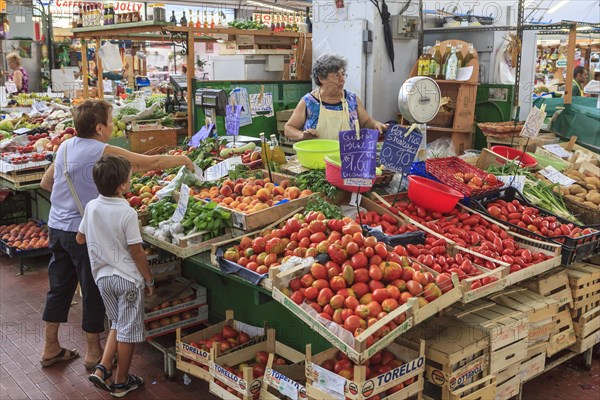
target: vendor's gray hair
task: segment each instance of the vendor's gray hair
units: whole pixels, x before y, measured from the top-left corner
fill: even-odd
[[[326,79],[329,73],[336,73],[342,69],[346,70],[347,63],[346,59],[340,56],[333,54],[326,54],[321,56],[317,59],[314,62],[312,70],[312,77],[314,81],[317,86],[321,86],[321,83],[319,79]]]

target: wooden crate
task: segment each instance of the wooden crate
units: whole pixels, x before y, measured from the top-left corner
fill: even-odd
[[[568,276],[573,298],[573,306],[571,312],[573,319],[576,320],[582,315],[595,308],[600,305],[600,266],[584,262],[571,265],[567,270]]]
[[[179,239],[178,244],[174,244],[170,242],[157,238],[147,233],[140,226],[141,235],[144,241],[175,255],[183,259],[211,250],[213,244],[221,242],[232,237],[234,232],[229,228],[225,228],[225,233],[222,235],[206,241],[202,241],[202,235],[207,232],[198,232]]]
[[[275,357],[275,353],[270,353],[266,368],[260,395],[260,400],[277,400],[285,396],[293,398],[307,399],[307,394],[305,384],[306,380],[305,363],[300,363],[289,365],[274,365],[273,362]]]
[[[528,320],[528,345],[543,341],[547,342],[556,322],[553,318],[558,311],[558,301],[551,298],[546,298],[527,289],[518,287],[506,290],[502,293],[490,296],[489,299],[500,305],[525,313]]]
[[[313,356],[311,350],[311,346],[307,344],[306,357],[307,393],[309,398],[319,400],[332,400],[342,397],[353,400],[364,400],[380,394],[381,398],[397,399],[404,399],[415,394],[421,395],[423,387],[423,375],[425,367],[425,342],[421,340],[418,351],[396,343],[391,343],[386,349],[394,354],[403,364],[387,372],[371,378],[366,378],[366,366],[354,366],[353,379],[347,379],[319,366],[326,360],[334,358],[339,349],[332,348]],[[406,384],[404,388],[390,396],[384,397],[384,392],[402,383]],[[332,382],[340,382],[336,386],[329,384]]]
[[[177,146],[177,133],[176,129],[170,128],[165,128],[158,130],[153,130],[134,132],[129,132],[127,133],[130,143],[131,151],[137,153],[143,153],[157,147],[166,146]]]
[[[547,341],[542,341],[534,344],[529,345],[527,349],[527,352],[526,359],[530,359],[536,356],[542,354],[545,358],[546,356],[547,349],[549,342]]]
[[[348,356],[354,363],[361,363],[386,346],[396,337],[416,325],[426,320],[459,300],[462,296],[457,277],[453,276],[453,288],[434,301],[420,307],[418,298],[413,298],[390,313],[356,337],[339,325],[321,318],[310,306],[298,305],[290,299],[288,287],[291,280],[304,275],[310,271],[310,265],[301,265],[280,273],[273,278],[273,285],[272,292],[273,298],[282,304]],[[406,319],[388,334],[369,346],[371,336],[381,328],[403,314]],[[434,276],[438,273],[432,272]]]
[[[573,299],[566,269],[560,267],[560,269],[546,273],[526,282],[522,283],[521,285],[528,288],[532,291],[546,297],[557,299],[559,307],[566,305],[569,307],[573,307]]]
[[[237,366],[243,363],[253,363],[257,352],[264,351],[277,354],[293,364],[303,362],[305,355],[275,340],[275,330],[268,328],[266,340],[257,343],[253,345],[230,352],[219,357],[216,356],[216,350],[213,346],[211,350],[213,361],[210,362],[209,369],[214,382],[219,381],[226,386],[234,390],[241,395],[242,400],[249,400],[260,393],[263,377],[254,378],[251,366],[243,367],[241,378],[226,370],[226,368]],[[227,398],[232,398],[229,392]]]
[[[201,324],[202,324],[208,321],[208,305],[204,304],[205,305],[201,305],[196,309],[190,311],[197,312],[197,315],[191,318],[174,323],[154,329],[145,329],[144,333],[145,337],[145,340],[148,340],[174,332],[180,328],[186,328]]]
[[[48,164],[31,168],[20,168],[10,171],[4,172],[0,172],[0,178],[6,180],[14,185],[15,189],[21,189],[29,185],[35,185],[40,183],[46,171],[51,164]]]
[[[448,400],[475,393],[485,388],[485,384],[489,382],[489,339],[485,333],[472,327],[457,319],[446,316],[432,318],[398,338],[396,342],[404,344],[416,350],[421,340],[425,340],[427,344],[425,351],[426,362],[424,394],[435,399]]]
[[[575,333],[573,327],[573,321],[570,313],[568,309],[559,312],[555,317],[556,324],[552,333],[551,334],[547,351],[548,358],[560,351],[573,345],[576,341]]]
[[[242,331],[248,334],[252,339],[245,344],[236,347],[226,352],[221,352],[220,347],[216,347],[215,355],[219,357],[229,352],[253,345],[259,341],[264,340],[266,332],[265,328],[256,327],[234,320],[234,315],[233,310],[226,310],[226,319],[205,329],[183,337],[181,335],[181,329],[177,329],[176,334],[176,343],[177,369],[208,382],[212,380],[209,370],[210,362],[213,361],[213,353],[209,350],[205,350],[191,346],[192,342],[196,343],[202,339],[206,340],[215,334],[220,333],[225,326],[230,326],[238,331]]]
[[[573,325],[576,337],[576,343],[570,349],[576,352],[580,353],[590,348],[595,344],[600,342],[600,306],[599,306],[581,315]]]
[[[516,375],[502,383],[498,383],[497,385],[494,400],[507,400],[512,398],[519,394],[521,385],[521,376],[517,373]]]
[[[520,368],[520,372],[521,382],[525,382],[535,376],[539,374],[544,370],[545,366],[546,354],[542,353],[543,354],[538,354],[522,362]]]

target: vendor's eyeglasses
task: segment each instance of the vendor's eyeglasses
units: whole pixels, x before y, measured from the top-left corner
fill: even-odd
[[[329,73],[328,76],[330,77],[340,79],[349,77],[348,76],[348,74],[344,72],[338,72],[336,73]]]

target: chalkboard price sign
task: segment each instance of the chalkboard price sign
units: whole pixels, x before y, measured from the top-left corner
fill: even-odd
[[[378,130],[361,129],[360,134],[357,140],[356,130],[342,131],[339,134],[342,177],[345,185],[353,186],[368,187],[372,186],[372,181],[375,177],[376,171],[376,153],[377,141],[379,134]]]
[[[232,105],[228,104],[226,107],[226,115],[225,119],[226,125],[226,131],[227,135],[233,136],[237,136],[239,133],[241,113],[242,109],[242,105]]]
[[[413,163],[422,140],[422,135],[416,128],[406,136],[408,129],[399,125],[392,125],[385,134],[385,140],[382,147],[381,154],[381,164],[390,170],[404,174],[408,174]]]

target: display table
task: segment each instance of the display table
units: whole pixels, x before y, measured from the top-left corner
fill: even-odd
[[[265,322],[277,331],[277,340],[299,351],[304,352],[306,344],[312,343],[313,351],[320,352],[332,347],[326,340],[279,303],[271,298],[270,292],[263,288],[252,284],[235,275],[226,274],[219,269],[211,265],[208,253],[204,253],[182,261],[182,274],[185,278],[195,281],[207,289],[207,302],[209,306],[209,322],[223,321],[226,310],[233,309],[235,316],[246,323],[257,326],[262,326]]]

